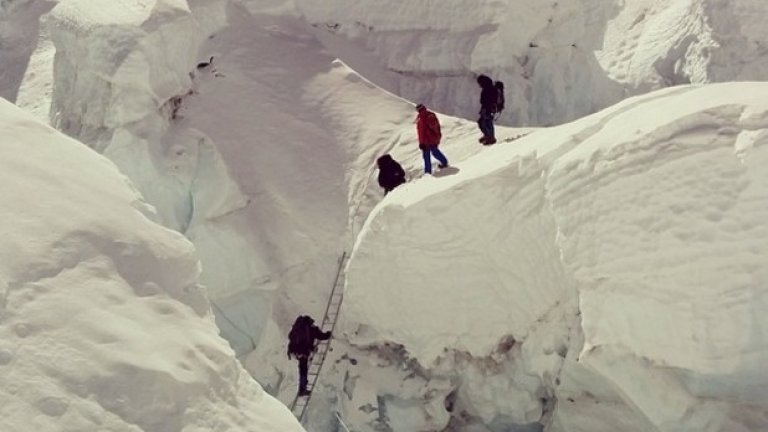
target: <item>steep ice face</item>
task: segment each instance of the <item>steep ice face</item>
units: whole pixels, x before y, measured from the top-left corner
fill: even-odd
[[[211,201],[209,196],[198,197],[195,188],[186,174],[191,171],[214,171],[221,180],[207,189],[215,189],[218,197],[212,200],[210,212],[224,213],[244,204],[245,200],[231,183],[225,168],[217,162],[218,156],[210,142],[202,134],[190,134],[184,146],[166,143],[164,136],[169,127],[168,118],[175,116],[181,98],[192,92],[191,73],[197,63],[200,47],[206,36],[226,22],[227,1],[213,1],[193,9],[184,1],[175,0],[103,2],[68,0],[60,3],[52,10],[49,21],[51,36],[56,46],[54,95],[51,111],[53,125],[108,156],[133,180],[143,194],[157,208],[162,224],[184,232],[190,223],[195,199]]]
[[[671,431],[675,430],[740,431],[765,429],[768,401],[762,391],[768,380],[762,364],[768,359],[768,345],[762,336],[768,327],[768,273],[763,265],[768,255],[768,233],[761,221],[766,217],[768,177],[761,168],[768,160],[768,107],[765,84],[736,83],[696,87],[680,87],[626,100],[612,108],[573,123],[534,133],[512,145],[498,146],[459,165],[458,175],[425,180],[391,194],[374,210],[360,236],[348,268],[342,329],[351,344],[369,349],[384,344],[401,345],[409,362],[416,362],[425,376],[440,376],[454,383],[453,389],[440,388],[432,394],[441,398],[450,390],[454,418],[479,418],[486,424],[546,424],[546,431]],[[350,416],[363,416],[356,407],[364,406],[353,394],[347,407]],[[505,404],[503,395],[515,395],[516,404]],[[388,394],[383,388],[377,400]]]
[[[192,245],[179,234],[149,221],[152,210],[111,162],[73,140],[40,123],[5,100],[0,100],[0,136],[4,137],[0,152],[0,192],[4,200],[0,221],[3,241],[0,247],[0,371],[0,429],[7,432],[111,430],[118,431],[303,431],[286,407],[270,397],[243,370],[214,324],[203,288],[197,284],[198,264]]]

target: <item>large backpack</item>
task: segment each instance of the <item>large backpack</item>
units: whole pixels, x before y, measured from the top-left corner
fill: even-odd
[[[501,81],[496,81],[494,84],[497,96],[496,107],[495,113],[499,113],[503,110],[505,106],[504,83]]]
[[[313,347],[312,330],[312,325],[313,321],[309,316],[304,315],[298,317],[294,323],[289,335],[289,344],[288,349],[291,354],[306,354],[312,351]]]
[[[439,121],[435,113],[429,112],[425,122],[427,126],[432,132],[437,139],[437,144],[439,144],[441,140],[441,130]]]

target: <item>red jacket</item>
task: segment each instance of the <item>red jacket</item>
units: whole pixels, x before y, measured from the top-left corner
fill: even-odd
[[[426,109],[422,109],[419,113],[416,121],[419,145],[421,147],[428,146],[437,146],[440,144],[441,136],[440,125],[436,115],[432,112]]]

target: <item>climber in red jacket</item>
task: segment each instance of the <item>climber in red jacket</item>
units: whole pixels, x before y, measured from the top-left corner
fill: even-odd
[[[438,167],[442,169],[448,166],[448,162],[444,154],[438,148],[441,138],[440,125],[435,113],[430,111],[422,104],[418,104],[416,107],[418,114],[416,121],[419,145],[419,147],[422,151],[424,162],[424,170],[426,174],[431,174],[432,170],[431,165],[431,156],[433,156],[440,162]]]

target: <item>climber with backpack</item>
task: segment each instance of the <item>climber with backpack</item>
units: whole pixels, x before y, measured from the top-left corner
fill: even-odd
[[[379,169],[378,180],[379,184],[384,190],[385,195],[401,184],[405,183],[405,172],[400,164],[392,158],[389,154],[385,154],[377,159],[377,164]]]
[[[491,78],[485,75],[478,75],[477,82],[481,89],[479,118],[477,123],[483,135],[478,141],[485,145],[490,145],[496,142],[494,126],[495,117],[504,109],[505,100],[504,95],[504,86],[503,82],[499,81],[494,82]]]
[[[308,396],[311,392],[307,389],[308,381],[308,372],[309,360],[316,347],[315,345],[317,340],[328,340],[331,336],[331,331],[324,332],[314,324],[314,320],[310,317],[306,315],[300,315],[295,321],[289,334],[289,341],[287,354],[290,360],[292,355],[296,357],[299,362],[299,385],[298,396]]]

